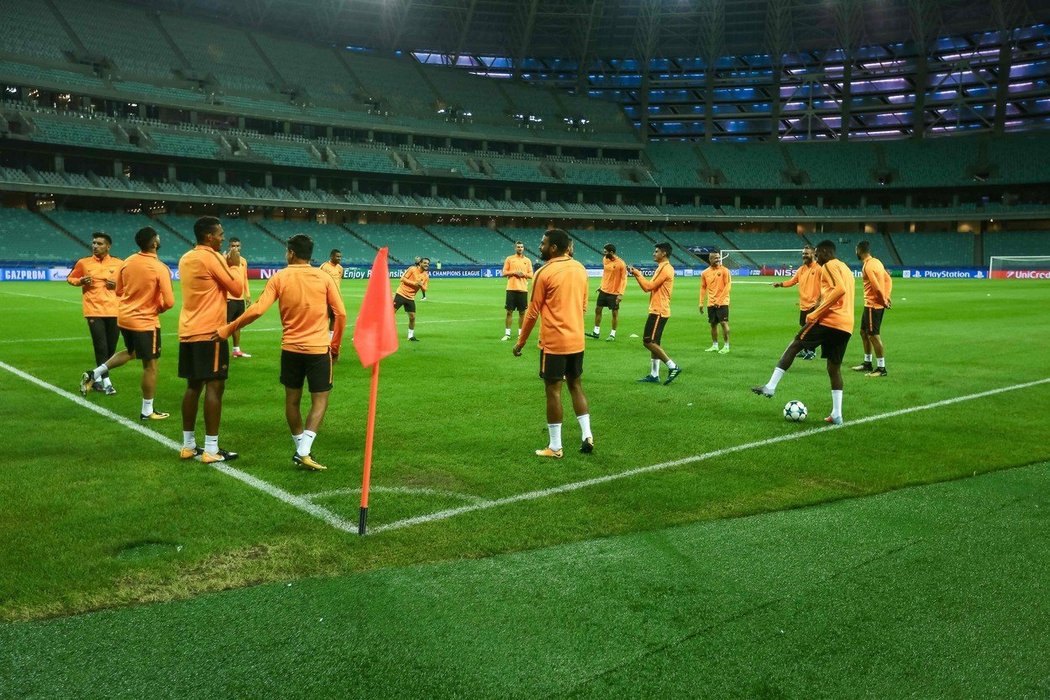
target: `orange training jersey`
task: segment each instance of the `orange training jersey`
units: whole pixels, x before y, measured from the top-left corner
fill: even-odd
[[[336,284],[331,276],[307,263],[290,265],[276,273],[267,283],[258,300],[237,319],[219,329],[219,335],[225,339],[237,330],[259,318],[278,299],[283,332],[282,337],[282,350],[303,354],[326,354],[330,348],[338,353],[346,323],[346,310]],[[334,319],[332,338],[329,342],[328,319],[328,307],[332,308]]]
[[[324,261],[319,267],[319,269],[332,277],[336,283],[337,288],[341,288],[343,277],[344,268],[340,265],[333,264],[329,261]]]
[[[854,312],[855,280],[851,271],[847,265],[838,259],[833,259],[822,265],[821,282],[821,304],[807,316],[807,322],[816,322],[822,325],[852,333],[854,325]]]
[[[864,300],[864,306],[879,309],[885,308],[886,302],[891,298],[892,279],[880,260],[871,255],[863,264],[862,273]]]
[[[783,283],[783,288],[798,285],[799,301],[800,310],[808,310],[813,308],[817,305],[820,295],[820,283],[822,267],[814,261],[800,266],[789,280]]]
[[[174,306],[174,297],[169,267],[159,261],[155,253],[140,252],[128,257],[118,274],[116,291],[119,296],[118,327],[134,331],[148,331],[160,328],[159,315]]]
[[[709,296],[709,306],[729,306],[729,298],[732,281],[730,272],[725,266],[721,265],[717,267],[710,266],[701,273],[700,303],[703,307],[705,295]]]
[[[417,265],[411,265],[402,276],[396,294],[410,300],[414,300],[416,294],[419,289],[426,289],[429,277],[428,273],[424,271]]]
[[[227,292],[227,300],[243,300],[247,301],[250,297],[248,277],[248,262],[242,256],[240,260],[240,265],[238,269],[230,268],[235,275],[239,272],[242,283],[242,291],[241,295],[237,296]]]
[[[651,280],[647,280],[642,276],[641,272],[636,270],[635,276],[639,284],[644,291],[650,292],[651,297],[648,312],[667,318],[671,316],[670,305],[675,275],[674,267],[667,261],[659,264]]]
[[[101,260],[92,255],[78,260],[67,278],[69,285],[80,286],[82,277],[92,277],[92,283],[86,287],[81,287],[83,313],[84,317],[116,317],[118,313],[118,296],[116,291],[106,288],[106,280],[116,281],[118,273],[123,263],[121,259],[108,255]]]
[[[525,254],[521,255],[513,254],[505,259],[503,270],[503,276],[508,278],[506,290],[511,291],[528,291],[528,280],[533,278],[533,269],[531,261]],[[526,277],[509,276],[517,272],[524,273]]]
[[[198,245],[181,257],[178,268],[182,295],[182,306],[179,322],[179,342],[196,342],[209,340],[214,332],[226,323],[226,294],[240,295],[243,291],[241,278],[229,268],[224,257],[218,252],[208,246]]]
[[[600,291],[616,296],[624,294],[626,286],[626,278],[627,276],[626,265],[622,259],[618,257],[603,260],[603,274],[600,286]]]
[[[575,354],[584,351],[584,315],[586,310],[588,291],[588,279],[586,270],[582,264],[565,255],[547,261],[536,275],[529,307],[524,317],[519,342],[525,343],[537,320],[541,320],[539,346],[545,353],[559,355]]]

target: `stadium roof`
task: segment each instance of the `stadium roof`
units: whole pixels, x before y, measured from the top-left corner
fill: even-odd
[[[1043,0],[334,0],[132,0],[155,9],[200,15],[325,43],[364,47],[517,58],[622,58],[643,56],[684,57],[769,53],[773,47],[790,52],[909,41],[918,33],[928,37],[959,35],[1050,20],[1050,3]]]

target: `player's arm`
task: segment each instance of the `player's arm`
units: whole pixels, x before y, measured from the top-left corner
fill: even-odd
[[[829,311],[830,307],[845,295],[847,291],[846,283],[841,272],[831,272],[826,266],[821,274],[825,275],[829,275],[835,286],[830,290],[826,296],[821,298],[820,303],[806,318],[807,323],[814,323],[819,321]],[[850,283],[854,283],[851,277]]]
[[[160,295],[158,307],[158,312],[163,312],[174,307],[175,301],[170,271],[166,265],[158,263],[158,288]]]
[[[800,279],[800,274],[802,269],[800,266],[795,272],[790,279],[784,282],[780,282],[774,283],[773,287],[789,287],[794,286],[798,284]]]
[[[527,257],[525,261],[526,265],[526,272],[522,276],[523,278],[528,279],[533,279],[534,275],[531,261]]]
[[[243,285],[240,273],[236,274],[231,270],[224,257],[216,252],[212,252],[212,254],[203,256],[206,268],[219,285],[230,295],[234,297],[241,297],[243,293]]]
[[[118,298],[119,297],[123,296],[125,284],[125,278],[126,262],[119,270],[117,274],[117,278],[115,282],[115,292]]]
[[[883,283],[883,277],[886,273],[885,268],[880,265],[878,269],[872,270],[869,280],[875,293],[876,299],[879,304],[885,307],[890,307],[889,293]]]
[[[521,352],[539,317],[540,309],[545,301],[546,293],[546,278],[537,277],[533,289],[531,301],[523,318],[521,330],[517,341],[512,350],[515,356],[520,356]]]
[[[699,307],[700,313],[703,313],[705,305],[705,298],[708,294],[708,284],[707,277],[702,275],[701,278],[700,294],[699,299]]]
[[[344,303],[335,281],[329,277],[326,287],[327,303],[333,314],[332,338],[330,342],[330,349],[333,361],[338,360],[343,336],[347,322],[347,315]]]
[[[655,274],[653,280],[646,280],[639,269],[632,266],[628,270],[635,278],[642,290],[650,293],[656,289],[656,281],[657,277]]]
[[[508,256],[504,263],[502,275],[504,277],[512,277],[517,276],[511,272],[510,265],[510,259]]]
[[[67,278],[67,283],[77,287],[90,285],[92,281],[92,277],[84,275],[86,271],[82,261],[78,260]]]
[[[277,277],[270,279],[256,303],[239,317],[232,322],[227,324],[216,331],[216,337],[220,340],[225,340],[234,332],[248,325],[256,320],[275,302],[279,295]]]

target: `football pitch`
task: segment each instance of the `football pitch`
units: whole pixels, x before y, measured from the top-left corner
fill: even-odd
[[[640,338],[647,297],[630,280],[616,342],[605,342],[611,316],[606,309],[601,340],[588,339],[584,379],[595,437],[595,453],[578,453],[579,432],[566,396],[565,458],[551,462],[532,455],[547,439],[535,333],[521,358],[514,358],[503,333],[503,283],[499,280],[432,280],[428,301],[418,304],[417,343],[404,342],[405,316],[398,314],[402,348],[382,363],[368,536],[356,535],[369,378],[353,353],[349,327],[328,413],[313,450],[329,471],[313,474],[293,469],[278,374],[280,324],[275,308],[245,330],[241,345],[253,358],[233,361],[225,397],[220,445],[242,455],[222,470],[179,460],[181,382],[176,376],[178,307],[162,316],[163,346],[156,406],[173,417],[144,426],[138,421],[140,368],[132,363],[112,373],[117,395],[79,397],[77,379],[93,362],[77,290],[60,283],[6,283],[0,287],[0,308],[7,330],[0,342],[0,414],[8,431],[4,479],[0,480],[0,610],[9,637],[27,621],[133,604],[193,599],[205,593],[274,582],[320,589],[348,575],[364,597],[383,571],[430,564],[450,585],[422,592],[436,610],[463,585],[443,568],[468,560],[545,549],[544,571],[528,573],[571,588],[557,569],[570,564],[550,553],[625,535],[655,546],[719,521],[860,497],[1050,461],[1050,387],[1048,286],[1040,281],[894,280],[894,304],[883,325],[889,377],[873,378],[846,371],[844,426],[824,426],[831,398],[823,360],[796,361],[771,401],[751,394],[748,387],[764,382],[797,327],[796,292],[769,287],[768,280],[736,280],[731,296],[732,351],[725,355],[706,353],[710,330],[697,311],[698,279],[679,276],[663,346],[685,370],[671,386],[636,383],[650,366]],[[724,535],[726,567],[766,548]],[[342,289],[352,323],[364,291],[364,282],[347,280]],[[801,400],[810,410],[806,421],[789,424],[780,413],[787,400]],[[438,684],[404,685],[405,692],[450,692]],[[853,335],[846,364],[861,360],[860,334]],[[383,591],[390,609],[420,607]],[[674,578],[673,557],[655,570]],[[515,560],[499,559],[515,577]],[[539,688],[559,695],[572,686]],[[605,690],[624,688],[612,676]],[[602,695],[593,684],[583,694]]]

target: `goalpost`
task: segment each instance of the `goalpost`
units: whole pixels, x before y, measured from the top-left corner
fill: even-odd
[[[1050,256],[990,256],[989,260],[988,279],[1050,279]]]
[[[785,249],[725,249],[721,251],[723,265],[733,270],[742,269],[748,269],[782,271],[785,276],[791,274],[788,270],[794,271],[801,263],[801,247],[796,247]]]

